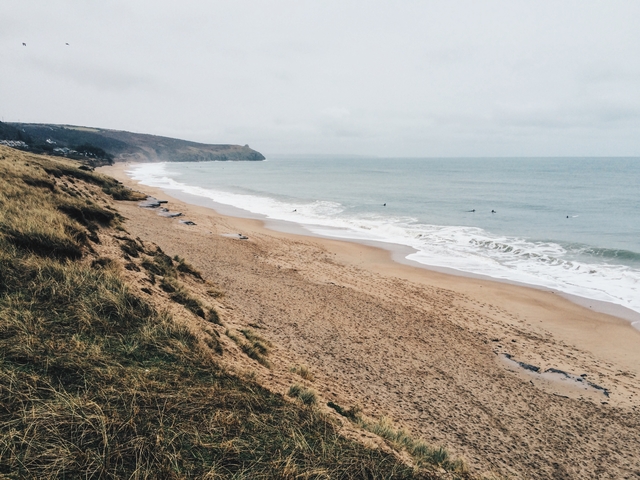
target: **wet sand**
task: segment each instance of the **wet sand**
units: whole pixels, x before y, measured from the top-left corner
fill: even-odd
[[[130,234],[159,244],[168,254],[184,256],[224,292],[220,314],[227,325],[240,327],[250,324],[262,326],[260,333],[276,345],[272,371],[255,364],[258,377],[277,391],[286,391],[285,374],[291,365],[305,363],[316,375],[314,386],[325,401],[331,400],[345,407],[359,404],[370,417],[385,415],[431,443],[441,444],[467,460],[472,471],[526,478],[634,478],[640,475],[640,333],[626,320],[595,311],[548,291],[475,278],[456,276],[395,262],[388,251],[356,243],[298,235],[266,229],[261,221],[224,216],[210,209],[183,203],[151,187],[139,186],[124,174],[126,164],[102,168],[104,172],[143,192],[169,200],[168,209],[183,212],[184,217],[164,218],[155,210],[139,208],[134,202],[117,202]],[[567,373],[571,379],[582,378],[584,382],[554,380],[554,375],[541,375],[550,368]],[[538,367],[540,374],[503,361],[505,353],[515,362]],[[179,223],[187,218],[197,225]],[[585,388],[586,382],[601,388]],[[239,241],[238,232],[249,238]]]

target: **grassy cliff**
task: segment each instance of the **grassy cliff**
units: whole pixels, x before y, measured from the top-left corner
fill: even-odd
[[[104,164],[113,161],[134,161],[139,162],[172,161],[178,162],[189,161],[253,161],[264,160],[264,156],[247,145],[205,144],[166,137],[115,130],[66,125],[17,123],[6,124],[0,123],[0,140],[22,140],[26,142],[26,149],[31,151],[87,160],[100,161]]]
[[[214,306],[189,285],[209,285],[184,259],[168,256],[153,244],[127,236],[125,220],[115,211],[113,200],[136,200],[144,196],[72,162],[39,156],[0,146],[0,477],[18,478],[441,478],[442,466],[453,472],[460,466],[442,457],[431,464],[405,463],[397,453],[370,448],[340,435],[338,422],[311,402],[297,401],[267,390],[251,379],[223,369],[220,360],[227,354],[222,344],[219,321]],[[258,336],[243,331],[246,354],[267,355],[268,347]],[[150,293],[152,288],[173,307],[161,308]],[[131,271],[145,278],[142,286],[130,281]],[[465,474],[446,473],[445,478],[468,478]]]

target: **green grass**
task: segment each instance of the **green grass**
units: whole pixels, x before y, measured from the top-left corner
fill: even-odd
[[[289,402],[281,395],[266,390],[250,378],[234,376],[216,363],[221,347],[216,330],[208,324],[200,336],[138,296],[125,280],[118,259],[94,255],[82,221],[59,210],[58,206],[76,198],[60,189],[24,183],[23,177],[48,179],[55,183],[54,169],[62,178],[83,171],[63,162],[0,148],[0,165],[0,477],[7,478],[130,479],[235,478],[435,478],[426,471],[406,466],[394,456],[341,437],[337,425],[311,405],[311,397],[298,393],[301,402]],[[268,352],[269,343],[248,329],[239,340],[257,350]],[[163,253],[157,250],[150,263],[169,268]],[[92,183],[94,177],[75,176],[76,184]],[[115,235],[115,230],[99,224],[100,235]]]

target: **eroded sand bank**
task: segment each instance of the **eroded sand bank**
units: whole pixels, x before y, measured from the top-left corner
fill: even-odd
[[[225,293],[223,319],[233,325],[261,325],[261,334],[277,345],[273,371],[255,364],[258,377],[282,393],[289,387],[278,380],[278,370],[297,363],[307,363],[317,376],[314,385],[323,398],[345,406],[360,405],[366,414],[377,417],[385,415],[430,442],[446,445],[452,453],[464,456],[473,471],[532,478],[620,478],[640,476],[640,334],[628,321],[594,311],[547,291],[483,280],[449,275],[393,262],[390,252],[354,243],[301,236],[267,230],[260,221],[223,216],[208,208],[184,204],[153,188],[139,186],[125,175],[126,164],[101,169],[134,188],[168,200],[170,210],[183,212],[185,217],[167,218],[128,202],[118,203],[130,234],[158,243],[168,254],[186,257]],[[538,373],[554,368],[584,381],[563,382],[502,361],[505,353],[515,361],[540,368]],[[246,234],[246,241],[228,234]],[[182,224],[179,220],[189,219],[197,225]]]

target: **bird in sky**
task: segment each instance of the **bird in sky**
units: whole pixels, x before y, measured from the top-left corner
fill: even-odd
[[[69,43],[65,43],[65,45],[69,46]]]
[[[22,45],[26,47],[26,43],[23,42]]]

